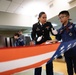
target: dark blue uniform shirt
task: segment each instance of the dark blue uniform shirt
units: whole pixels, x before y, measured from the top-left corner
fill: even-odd
[[[24,44],[24,43],[23,39],[19,38],[15,41],[15,46],[23,46]]]
[[[65,27],[63,24],[62,26],[58,31],[58,35],[56,37],[57,40],[61,40],[62,38],[62,42],[66,42],[71,41],[76,39],[76,25],[70,22],[68,22],[68,23]],[[65,51],[66,56],[71,56],[76,55],[76,46],[70,50],[66,52]]]
[[[68,22],[68,24],[66,26],[62,25],[62,26],[58,31],[58,35],[56,36],[57,40],[61,40],[62,38],[62,42],[66,42],[76,39],[76,25],[72,23]]]

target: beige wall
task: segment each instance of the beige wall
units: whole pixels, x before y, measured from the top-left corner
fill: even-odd
[[[8,13],[4,12],[0,12],[0,25],[4,25],[17,26],[22,26],[29,27],[31,23],[31,18],[32,17],[28,16],[17,14]]]
[[[48,19],[49,19],[57,15],[58,15],[59,12],[63,10],[68,10],[76,6],[76,0],[73,2],[69,4],[67,1],[69,0],[54,0],[53,5],[50,9],[49,7]]]

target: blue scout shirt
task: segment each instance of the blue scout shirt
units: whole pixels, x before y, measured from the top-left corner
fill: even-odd
[[[66,42],[76,39],[76,25],[70,22],[68,22],[68,24],[66,26],[62,25],[62,26],[58,31],[58,35],[56,37],[57,40],[61,40],[62,38],[62,42]]]
[[[19,38],[15,41],[15,46],[23,46],[24,44],[24,43],[23,39]]]
[[[70,22],[68,22],[68,24],[66,26],[62,25],[62,26],[58,31],[58,35],[56,37],[57,40],[61,40],[62,38],[62,42],[67,42],[73,40],[75,40],[76,38],[76,25]],[[72,56],[76,55],[76,46],[70,50],[66,52],[65,53],[66,56]]]

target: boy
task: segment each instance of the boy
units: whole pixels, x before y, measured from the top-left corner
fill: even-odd
[[[58,31],[57,37],[56,35],[57,40],[61,40],[62,38],[62,42],[66,42],[76,39],[76,25],[70,22],[69,23],[69,19],[70,15],[68,11],[61,11],[58,16],[61,23],[62,23],[62,26]],[[73,69],[73,67],[76,74],[76,47],[75,47],[73,48],[72,48],[64,53],[65,59],[67,65],[67,69],[68,75],[73,75],[74,74]]]
[[[15,42],[15,46],[24,46],[24,42],[23,39],[19,38],[19,34],[17,33],[15,33],[14,36]]]

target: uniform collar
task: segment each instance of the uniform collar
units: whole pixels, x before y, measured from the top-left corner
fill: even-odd
[[[66,28],[65,27],[70,25],[70,24],[69,20],[66,26],[62,25],[62,28]]]
[[[41,22],[40,22],[37,23],[42,26],[43,25],[47,23],[42,24]]]
[[[39,23],[42,27],[42,23],[40,22]]]

